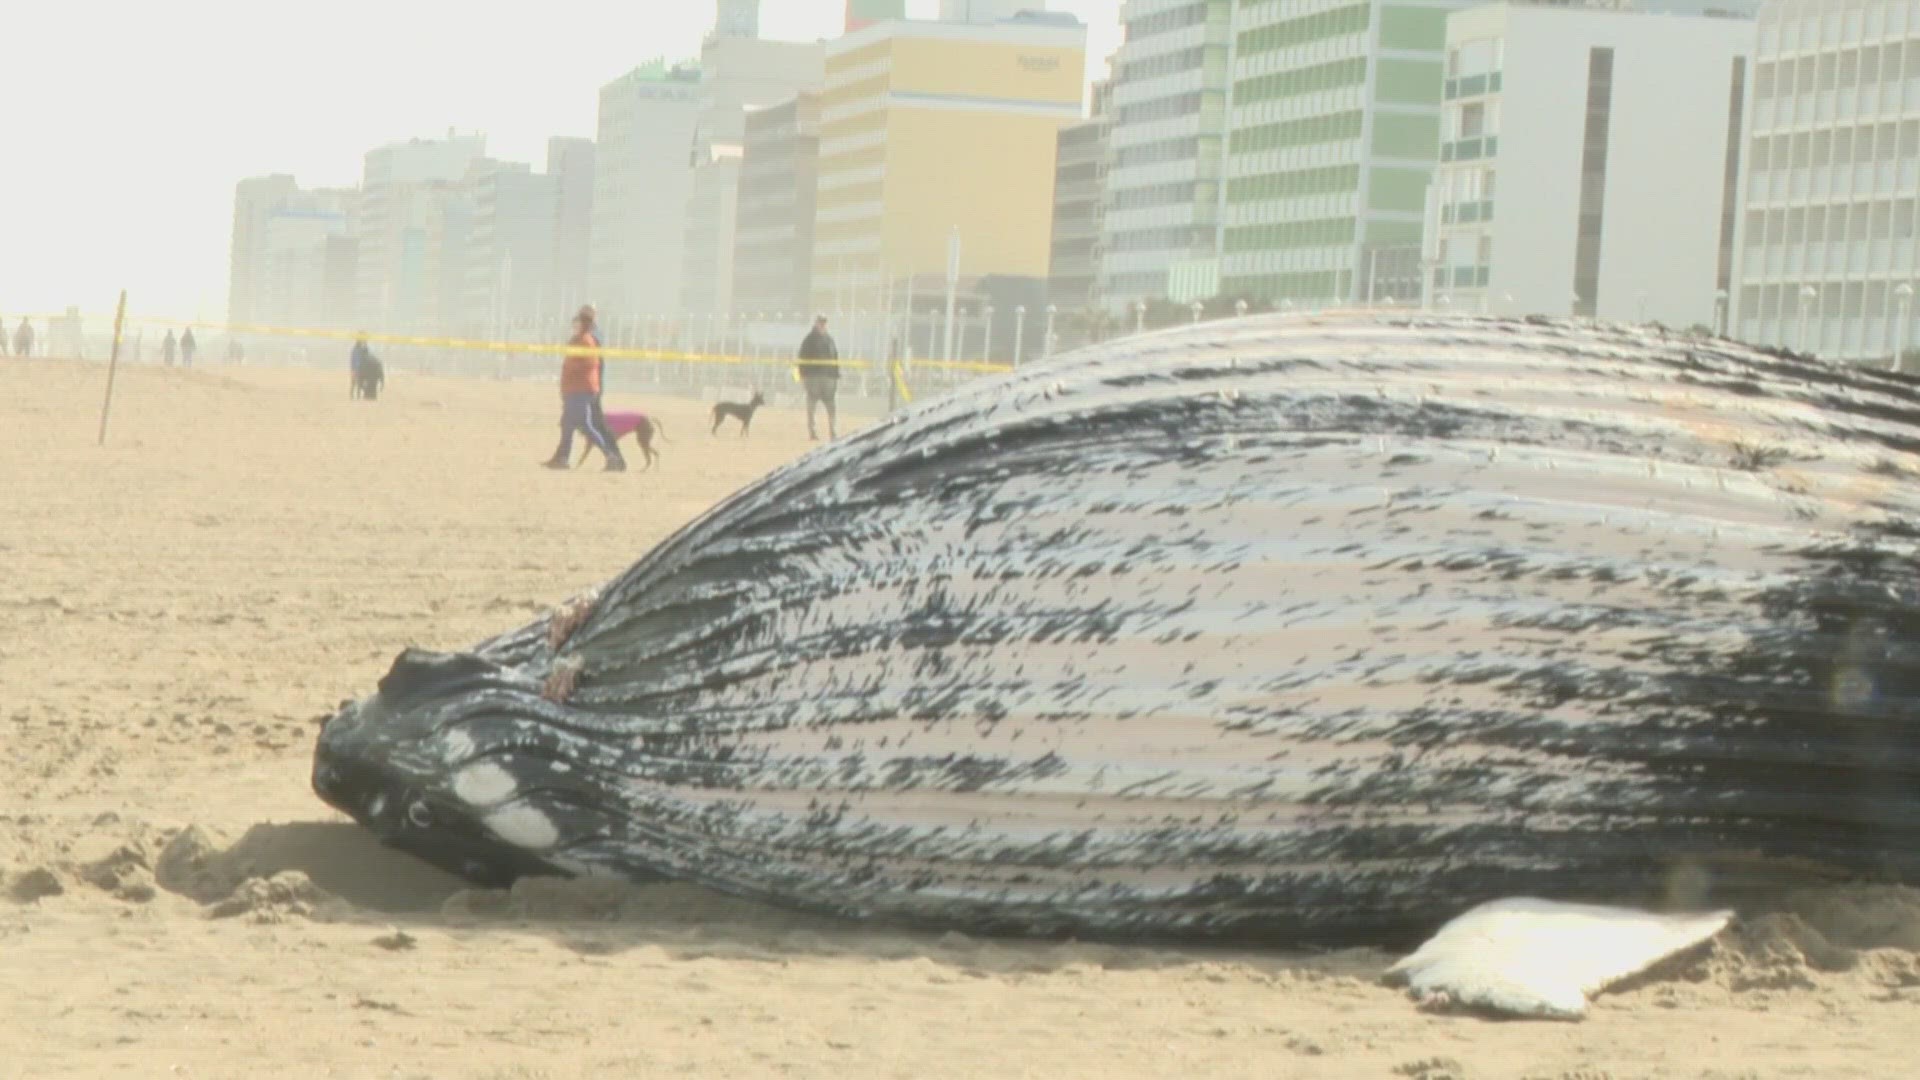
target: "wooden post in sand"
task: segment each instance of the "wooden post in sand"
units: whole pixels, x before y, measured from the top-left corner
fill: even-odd
[[[122,334],[122,328],[126,304],[126,293],[124,288],[120,295],[114,325],[110,354],[109,374],[104,399],[97,445],[104,446],[106,436],[113,389]]]

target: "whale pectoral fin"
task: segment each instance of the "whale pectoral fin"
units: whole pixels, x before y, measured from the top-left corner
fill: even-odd
[[[1584,1016],[1591,996],[1672,956],[1712,939],[1733,919],[1732,911],[1682,914],[1663,914],[1627,908],[1516,898],[1483,903],[1450,921],[1420,948],[1391,967],[1386,977],[1406,983],[1411,993],[1424,1004],[1480,1009],[1523,1017],[1578,1019]]]

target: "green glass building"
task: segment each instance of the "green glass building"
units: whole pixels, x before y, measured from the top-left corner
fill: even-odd
[[[1305,304],[1419,299],[1420,255],[1429,184],[1439,153],[1447,15],[1485,0],[1235,0],[1227,165],[1220,233],[1221,293]]]

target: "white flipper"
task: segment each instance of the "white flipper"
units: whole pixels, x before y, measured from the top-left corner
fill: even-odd
[[[1714,937],[1732,920],[1733,911],[1667,915],[1625,908],[1514,898],[1484,903],[1451,920],[1420,948],[1388,969],[1388,976],[1403,979],[1421,1002],[1480,1008],[1522,1016],[1576,1019],[1585,1016],[1590,996],[1665,959]]]

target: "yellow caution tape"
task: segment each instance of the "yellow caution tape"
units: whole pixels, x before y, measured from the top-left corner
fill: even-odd
[[[267,337],[290,337],[404,346],[486,352],[549,355],[576,353],[596,354],[605,359],[679,363],[762,364],[781,362],[770,358],[652,348],[606,347],[587,349],[563,344],[509,342],[329,329],[273,327],[151,317],[129,316],[125,322]],[[916,368],[997,373],[1014,370],[1012,365],[984,360],[914,360]],[[817,365],[885,371],[879,362],[854,359],[811,361]],[[49,321],[67,320],[70,316],[64,313],[22,317]],[[797,365],[791,372],[796,383],[801,379]],[[93,317],[83,314],[76,316],[83,320]]]

